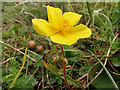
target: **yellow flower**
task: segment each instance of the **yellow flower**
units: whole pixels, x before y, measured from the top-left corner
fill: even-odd
[[[32,19],[33,27],[36,31],[38,33],[41,35],[50,37],[51,40],[56,43],[62,44],[71,45],[77,42],[78,39],[82,38],[86,38],[90,36],[91,34],[91,30],[86,26],[82,24],[75,26],[79,21],[82,15],[80,15],[76,13],[71,12],[67,12],[63,14],[62,15],[62,11],[58,8],[56,8],[49,6],[47,6],[47,10],[48,18],[49,22],[46,21],[42,19]]]

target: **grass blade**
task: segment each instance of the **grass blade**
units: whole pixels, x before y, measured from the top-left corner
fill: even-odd
[[[119,89],[113,78],[107,69],[103,64],[94,54],[95,53],[92,53],[89,49],[88,51],[92,54],[92,56],[93,54],[96,59],[101,65],[107,74],[109,78],[113,84],[113,85],[116,89],[117,90]]]
[[[10,89],[13,85],[17,79],[24,66],[26,60],[27,48],[26,48],[23,60],[23,62],[22,66],[14,79],[9,88]]]
[[[87,3],[88,12],[90,16],[90,22],[88,26],[90,26],[92,22],[93,19],[92,14],[92,10],[91,10],[89,2],[85,2]]]

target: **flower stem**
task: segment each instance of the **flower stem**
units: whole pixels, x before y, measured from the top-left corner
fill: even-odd
[[[63,59],[63,73],[67,87],[69,90],[70,88],[70,87],[67,81],[66,73],[65,70],[66,68],[65,67],[64,54],[64,50],[61,44],[57,45],[60,46],[62,51]]]
[[[119,90],[119,89],[113,78],[107,69],[103,64],[94,54],[95,53],[93,53],[89,50],[88,50],[90,53],[94,55],[96,59],[101,65],[107,74],[109,78],[113,84],[113,86],[117,89],[115,90]]]

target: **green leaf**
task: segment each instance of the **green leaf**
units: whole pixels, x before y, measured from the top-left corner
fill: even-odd
[[[97,88],[114,88],[114,87],[109,78],[108,77],[108,76],[104,70],[103,70],[101,74],[93,81],[92,85],[96,87]],[[101,69],[102,68],[100,64],[98,63],[94,65],[91,70],[89,74],[90,80],[92,80],[97,74]]]
[[[49,64],[45,62],[47,61],[43,60],[43,63],[46,68],[56,75],[60,75],[58,73],[58,69],[50,63]]]
[[[113,56],[109,59],[111,59],[114,66],[119,67],[120,65],[120,49],[118,53],[118,50],[115,55],[114,53]]]
[[[67,79],[69,83],[74,85],[80,88],[82,88],[82,87],[78,82],[74,80],[68,75],[66,75],[67,77]],[[64,76],[61,76],[62,79],[64,79]]]
[[[6,32],[5,33],[2,37],[2,39],[7,38],[5,37],[10,36],[16,39],[17,39],[17,34],[16,36],[15,31],[16,31],[22,26],[19,25],[15,25],[17,26],[14,26],[9,30]]]
[[[106,41],[105,37],[95,37],[96,39],[97,40],[106,42]]]
[[[3,40],[5,38],[14,30],[15,26],[13,27],[5,33],[2,37]]]
[[[119,58],[114,58],[112,61],[115,67],[116,65],[116,67],[120,66],[120,58],[118,57]]]
[[[38,81],[36,81],[36,79],[32,75],[25,75],[25,74],[20,77],[18,79],[16,82],[15,88],[32,88],[34,85],[38,83]],[[31,77],[32,77],[32,78]],[[31,78],[31,79],[30,78]]]
[[[35,62],[34,66],[35,65],[37,67],[44,65],[43,64],[42,60]]]
[[[62,84],[62,79],[58,77],[56,77],[57,82],[58,84]]]
[[[112,46],[112,49],[111,49],[111,55],[113,52],[114,54],[111,57],[109,57],[110,60],[112,60],[114,66],[118,67],[118,66],[120,66],[120,49],[119,46],[120,46],[120,43],[119,44],[120,40],[119,39],[116,39],[116,41],[111,45]],[[118,50],[117,49],[118,49]],[[116,50],[117,50],[117,51]],[[116,51],[116,52],[115,51]],[[115,53],[114,53],[115,52]]]

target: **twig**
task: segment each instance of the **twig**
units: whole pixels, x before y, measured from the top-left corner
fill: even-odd
[[[42,69],[42,88],[44,88],[44,73]]]
[[[47,71],[47,75],[48,83],[52,90],[54,90],[54,89],[51,85],[49,81],[48,73]]]
[[[19,2],[21,3],[15,5],[16,8],[18,5],[24,4],[29,2],[27,0],[23,2]]]
[[[113,53],[106,57],[110,57],[117,52],[120,48],[116,49]]]
[[[29,79],[28,81],[32,78],[35,73],[39,70],[39,67],[37,67],[37,68]]]
[[[89,18],[86,24],[87,27],[90,22],[90,17],[87,18]]]
[[[118,37],[119,33],[117,34],[116,35],[112,41],[111,44],[113,44],[113,43],[116,39]]]
[[[41,90],[39,88],[41,84],[42,80],[38,85],[38,86],[37,90]]]
[[[119,73],[115,68],[112,63],[113,62],[108,61],[108,62],[110,66],[113,70],[114,72]]]
[[[115,72],[112,72],[112,73],[120,76],[120,74]]]
[[[9,47],[18,52],[24,55],[24,53],[19,50],[20,49],[14,48],[15,47],[8,45],[10,44],[7,44],[2,41],[0,41],[0,43],[1,43],[7,46],[8,47]],[[36,62],[36,60],[35,60],[28,55],[25,56],[27,57],[33,61]]]
[[[88,74],[87,72],[86,74],[85,74],[81,77],[76,80],[79,81],[86,77]]]
[[[1,65],[7,62],[12,59],[17,58],[15,57],[10,57],[12,58],[8,58],[7,60],[1,62],[0,65]]]
[[[29,12],[23,12],[23,14],[30,15],[34,17],[35,18],[36,18],[35,15]]]

